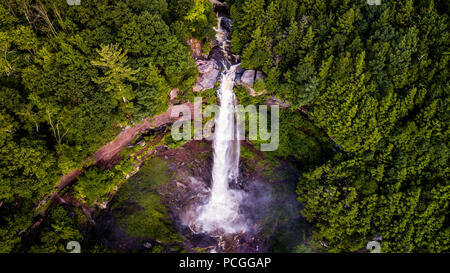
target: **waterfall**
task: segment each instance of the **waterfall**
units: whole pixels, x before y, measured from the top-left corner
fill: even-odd
[[[215,231],[222,231],[226,233],[235,233],[245,231],[246,227],[245,222],[239,212],[239,206],[244,196],[244,192],[229,188],[229,183],[236,180],[239,174],[239,168],[240,144],[237,136],[238,132],[235,114],[236,99],[233,91],[235,70],[238,65],[233,65],[222,73],[220,87],[217,92],[220,102],[220,109],[219,113],[215,118],[215,129],[213,145],[214,155],[212,173],[212,187],[209,201],[203,206],[199,207],[199,215],[197,223],[203,231],[211,233]]]
[[[224,63],[225,68],[221,75],[221,83],[217,93],[220,103],[220,110],[218,114],[215,118],[215,129],[213,145],[214,153],[212,173],[212,186],[209,200],[205,205],[198,207],[198,215],[197,224],[202,231],[210,233],[218,232],[233,233],[242,232],[246,230],[246,226],[245,221],[239,212],[239,206],[245,194],[244,192],[229,188],[229,183],[237,180],[239,173],[240,142],[238,136],[239,131],[237,122],[235,117],[236,99],[233,89],[234,84],[235,72],[238,65],[231,65],[228,69]],[[217,39],[221,44],[222,54],[225,61],[228,61],[228,44],[229,40],[226,31],[221,28],[221,21],[229,18],[219,17],[218,29],[216,29]],[[229,20],[224,22],[229,24]]]

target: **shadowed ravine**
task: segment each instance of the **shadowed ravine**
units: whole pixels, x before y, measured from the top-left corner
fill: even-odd
[[[238,131],[234,116],[234,107],[239,103],[233,91],[236,69],[239,65],[237,59],[230,51],[230,21],[222,11],[223,7],[215,7],[219,20],[216,30],[217,47],[212,48],[207,60],[213,60],[223,68],[220,76],[220,85],[216,92],[221,112],[215,117],[214,142],[192,140],[180,147],[172,149],[165,147],[155,150],[154,158],[147,161],[138,173],[129,180],[120,191],[110,206],[97,219],[97,234],[109,248],[125,251],[152,249],[157,245],[170,252],[179,247],[191,252],[291,252],[297,244],[304,243],[306,226],[299,213],[300,205],[296,200],[295,187],[299,171],[287,162],[269,158],[244,141],[238,141],[236,135]],[[162,217],[160,223],[151,217]],[[163,206],[158,209],[158,199]],[[155,227],[155,221],[161,225]],[[170,217],[164,218],[164,213]]]
[[[192,234],[192,243],[202,247],[202,243],[210,244],[214,242],[212,246],[208,245],[207,252],[263,252],[270,248],[269,238],[268,234],[273,234],[278,227],[282,225],[277,217],[270,219],[274,214],[285,215],[290,205],[293,210],[291,217],[298,220],[298,205],[295,199],[295,194],[283,197],[285,204],[278,209],[274,208],[275,202],[280,202],[274,188],[261,178],[260,174],[252,173],[240,163],[240,142],[237,135],[239,131],[235,120],[234,111],[237,101],[236,97],[233,92],[235,77],[235,70],[239,66],[230,51],[230,35],[231,21],[218,11],[219,21],[216,29],[216,39],[219,45],[210,55],[225,67],[220,76],[220,85],[217,91],[217,95],[220,105],[220,112],[215,118],[215,129],[212,147],[213,151],[212,173],[205,176],[211,179],[205,184],[200,183],[205,179],[193,177],[189,178],[191,188],[196,189],[197,196],[193,195],[187,198],[180,211],[181,226],[187,226]],[[295,174],[291,178],[288,169],[280,170],[281,179],[285,175],[284,183],[295,182]]]

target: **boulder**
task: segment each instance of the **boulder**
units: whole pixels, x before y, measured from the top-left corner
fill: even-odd
[[[174,88],[176,89],[173,89],[170,91],[169,96],[171,101],[175,99],[176,99],[179,89],[178,88]]]
[[[265,78],[265,76],[263,72],[258,70],[256,73],[255,81],[259,79],[264,80]]]
[[[241,82],[244,84],[246,84],[252,86],[254,84],[255,74],[255,70],[247,70],[242,74],[241,78]]]
[[[205,74],[210,72],[214,69],[215,63],[215,61],[211,59],[212,60],[197,60],[196,62],[197,68],[200,74]]]
[[[192,37],[187,40],[187,43],[189,47],[191,52],[191,56],[195,58],[199,58],[202,57],[202,46],[200,41]]]
[[[214,60],[208,60],[207,62],[203,63],[203,62],[198,64],[198,67],[200,74],[197,79],[196,85],[194,86],[193,91],[195,92],[199,92],[208,89],[213,88],[216,82],[217,82],[217,78],[219,74],[219,71],[216,65]]]
[[[137,145],[142,146],[142,147],[145,146],[146,143],[145,140],[142,140],[138,142]]]
[[[246,70],[244,69],[239,66],[239,67],[236,68],[235,73],[235,82],[236,84],[241,85],[242,84],[241,79],[241,77],[243,73]]]
[[[202,85],[197,83],[193,88],[193,92],[199,92],[203,90],[203,86]]]
[[[235,74],[238,75],[242,75],[245,71],[245,69],[241,68],[243,67],[238,66],[235,71]]]

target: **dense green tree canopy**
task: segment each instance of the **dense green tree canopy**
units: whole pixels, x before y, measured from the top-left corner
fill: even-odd
[[[124,0],[118,1],[81,1],[81,5],[69,5],[64,1],[42,0],[9,0],[0,2],[0,142],[0,229],[1,239],[0,252],[11,251],[25,251],[27,247],[20,245],[20,239],[31,224],[39,201],[50,192],[59,181],[59,177],[75,168],[80,168],[87,157],[108,141],[124,126],[165,111],[168,106],[168,95],[171,88],[187,89],[191,87],[198,73],[185,40],[192,36],[204,40],[212,39],[214,35],[212,28],[217,23],[209,1],[165,1]],[[47,248],[58,240],[70,237],[61,225],[57,226],[44,222],[45,236],[49,241],[42,238],[45,247],[31,247],[33,251],[53,251]],[[94,174],[88,173],[87,178],[81,179],[77,189],[80,196],[95,196]],[[105,187],[98,187],[98,192],[104,193],[109,188],[105,181]],[[74,226],[68,221],[65,226]]]
[[[370,6],[364,1],[320,1],[262,0],[240,1],[230,1],[234,29],[232,35],[234,52],[242,54],[242,64],[245,68],[262,70],[267,75],[266,86],[272,94],[289,101],[294,108],[302,106],[308,109],[308,117],[317,126],[323,129],[334,142],[338,150],[326,163],[303,173],[298,184],[299,200],[305,204],[304,215],[314,224],[315,238],[323,244],[326,251],[354,251],[364,247],[374,235],[383,235],[383,251],[408,252],[433,252],[448,251],[450,235],[448,217],[450,187],[448,166],[449,116],[448,112],[449,92],[448,66],[449,56],[448,8],[444,1],[385,1],[379,6]]]

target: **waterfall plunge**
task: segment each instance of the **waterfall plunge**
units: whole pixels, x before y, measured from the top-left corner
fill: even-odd
[[[208,203],[198,208],[199,216],[197,220],[197,224],[202,231],[210,233],[217,231],[221,231],[227,233],[233,233],[244,232],[246,229],[245,221],[239,212],[239,206],[244,196],[244,192],[235,190],[229,188],[229,183],[238,179],[239,169],[240,143],[237,136],[238,132],[235,114],[236,99],[233,91],[235,71],[237,64],[222,72],[221,84],[217,94],[220,100],[220,111],[215,120],[215,129],[213,146],[214,150],[214,160],[212,172],[212,186],[210,198]]]

